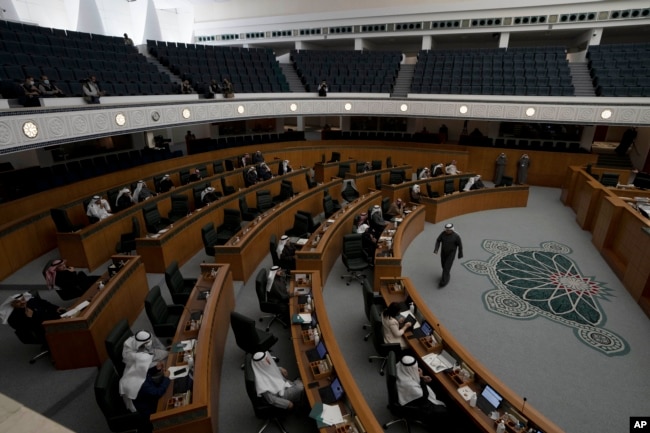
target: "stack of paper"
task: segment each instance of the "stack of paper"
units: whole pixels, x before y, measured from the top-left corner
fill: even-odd
[[[322,423],[329,425],[333,425],[341,423],[344,421],[341,411],[340,407],[337,405],[331,405],[323,404],[322,419]]]
[[[453,367],[453,365],[444,357],[433,353],[429,353],[422,358],[424,362],[426,362],[433,370],[435,374]]]
[[[90,303],[87,299],[79,304],[75,307],[62,314],[61,315],[62,318],[71,317],[75,316],[78,313],[89,305]]]

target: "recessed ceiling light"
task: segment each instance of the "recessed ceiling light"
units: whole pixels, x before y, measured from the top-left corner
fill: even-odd
[[[408,110],[408,106],[407,104],[403,104],[400,106],[400,110],[403,112],[406,112]]]
[[[290,109],[293,113],[294,112],[297,110],[297,104],[293,103],[290,105]]]
[[[245,111],[245,110],[244,106],[241,105],[237,107],[237,111],[239,114],[243,114]]]
[[[528,117],[530,117],[534,115],[536,111],[535,108],[531,107],[530,107],[526,109],[526,112],[525,112]]]
[[[466,105],[462,105],[461,107],[460,105],[459,112],[462,114],[466,114],[468,111],[468,107]]]
[[[183,118],[187,119],[190,118],[191,114],[191,112],[188,108],[184,108],[182,111],[182,114]]]
[[[344,109],[347,111],[350,111],[352,109],[352,105],[351,103],[347,103],[344,105]]]
[[[601,112],[601,118],[603,119],[607,119],[611,118],[611,117],[613,113],[610,109],[606,109]]]

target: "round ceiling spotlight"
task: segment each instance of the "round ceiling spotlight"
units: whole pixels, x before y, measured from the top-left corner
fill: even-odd
[[[188,108],[184,108],[182,111],[182,117],[186,119],[190,118],[191,114],[191,112]]]
[[[468,111],[468,107],[465,105],[463,105],[459,107],[459,112],[462,114],[466,114]]]
[[[352,104],[348,102],[344,105],[344,109],[347,111],[350,111],[352,108]]]
[[[606,109],[601,112],[601,118],[606,120],[611,118],[613,113],[610,109]]]
[[[297,111],[297,104],[293,103],[291,104],[290,105],[290,111],[294,112]]]
[[[31,121],[28,121],[23,124],[23,134],[29,138],[35,138],[38,134],[38,128],[36,124]]]
[[[528,117],[530,117],[534,116],[536,112],[535,108],[532,107],[528,107],[525,112]]]
[[[406,112],[408,110],[408,106],[407,104],[403,104],[400,106],[400,110],[403,112]]]

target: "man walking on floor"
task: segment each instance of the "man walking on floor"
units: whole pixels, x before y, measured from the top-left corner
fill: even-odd
[[[435,246],[434,254],[437,254],[442,244],[441,256],[442,276],[439,283],[439,287],[442,288],[448,284],[450,277],[450,271],[457,251],[458,249],[458,257],[460,260],[463,256],[462,244],[460,236],[455,232],[453,224],[450,223],[445,225],[445,229],[437,238]]]

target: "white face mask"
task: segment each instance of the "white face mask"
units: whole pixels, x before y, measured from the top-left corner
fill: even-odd
[[[49,80],[44,80],[43,83],[47,85],[50,83]]]
[[[34,81],[30,81],[29,84],[29,85],[33,86],[34,85]]]

